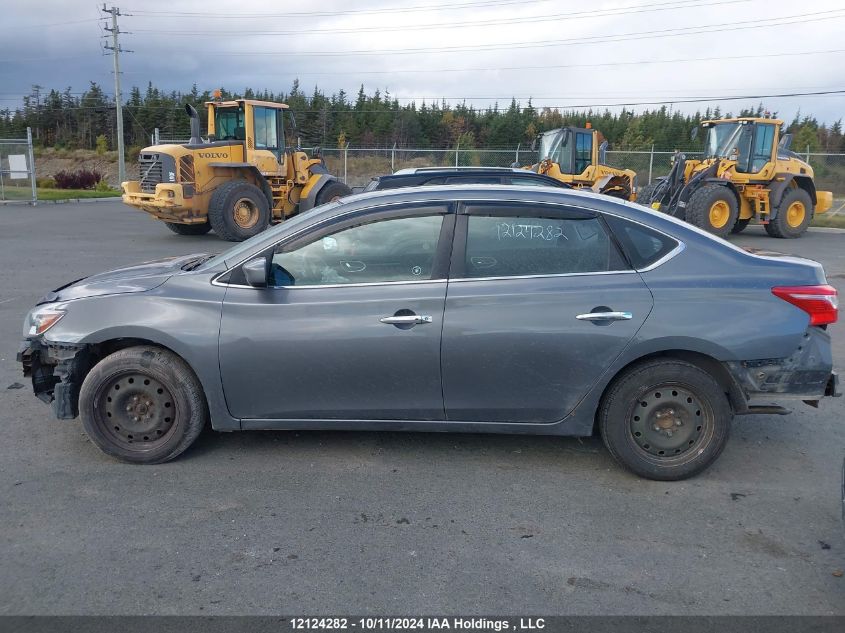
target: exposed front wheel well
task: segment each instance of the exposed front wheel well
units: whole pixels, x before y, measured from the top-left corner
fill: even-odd
[[[189,362],[176,352],[164,345],[153,341],[141,338],[120,338],[87,345],[86,353],[77,356],[77,364],[74,381],[78,382],[76,392],[92,369],[105,358],[118,351],[133,347],[142,346],[159,348],[177,356],[187,365],[196,377],[197,373],[191,366]]]

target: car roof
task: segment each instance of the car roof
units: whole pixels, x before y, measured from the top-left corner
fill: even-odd
[[[499,173],[535,173],[525,169],[509,167],[462,166],[456,167],[426,167],[406,168],[398,170],[387,176],[413,175],[426,174],[424,175],[439,174],[449,174],[472,173],[486,172]]]

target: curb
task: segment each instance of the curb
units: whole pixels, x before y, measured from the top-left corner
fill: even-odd
[[[10,200],[0,201],[0,205],[4,206],[16,204],[35,206],[43,204],[56,204],[81,203],[115,201],[121,201],[121,196],[112,196],[110,197],[82,198],[76,198],[60,200],[37,200],[36,202],[23,200],[19,201],[15,200]]]

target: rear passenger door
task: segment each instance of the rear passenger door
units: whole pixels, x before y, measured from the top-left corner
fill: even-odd
[[[652,308],[652,296],[637,272],[631,270],[616,246],[604,221],[596,213],[554,205],[481,203],[465,203],[458,217],[446,302],[442,340],[442,364],[444,397],[447,420],[487,422],[548,423],[559,421],[568,415],[635,335]]]

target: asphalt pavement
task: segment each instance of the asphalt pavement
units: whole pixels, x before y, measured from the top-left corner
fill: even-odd
[[[0,614],[554,614],[845,614],[845,578],[833,574],[845,568],[845,530],[841,515],[840,487],[845,446],[845,398],[825,401],[818,410],[799,404],[791,415],[737,417],[729,444],[718,462],[700,477],[677,483],[649,482],[627,474],[613,462],[598,439],[451,434],[344,432],[206,432],[195,446],[173,463],[149,467],[124,465],[104,456],[87,440],[79,421],[55,421],[47,405],[35,399],[15,360],[25,312],[49,289],[104,269],[164,256],[223,250],[228,245],[214,236],[180,237],[141,213],[113,201],[78,204],[0,207]],[[829,281],[845,294],[845,232],[812,230],[801,240],[774,240],[752,226],[734,242],[819,259],[825,266]],[[831,326],[836,366],[845,367],[845,325]],[[713,328],[730,328],[730,314]]]

